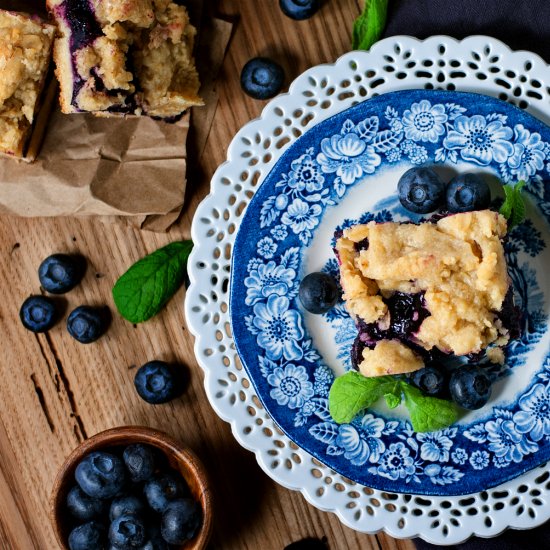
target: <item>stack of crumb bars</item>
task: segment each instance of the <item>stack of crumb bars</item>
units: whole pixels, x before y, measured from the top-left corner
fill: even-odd
[[[55,64],[55,75],[59,82],[61,111],[68,114],[89,112],[99,116],[145,115],[173,122],[179,120],[189,107],[203,104],[198,94],[199,80],[193,57],[193,50],[196,30],[190,23],[186,8],[168,0],[46,0],[54,25],[34,15],[0,10],[0,154],[32,161],[36,156],[56,93],[57,84],[52,76],[52,57]]]

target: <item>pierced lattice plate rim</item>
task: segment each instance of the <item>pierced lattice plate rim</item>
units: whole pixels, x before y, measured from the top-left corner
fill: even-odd
[[[397,538],[420,537],[436,544],[457,544],[472,535],[488,537],[496,535],[508,527],[526,529],[540,524],[550,518],[550,473],[544,465],[489,491],[456,497],[422,497],[376,491],[347,480],[300,449],[280,431],[262,407],[241,365],[232,342],[228,307],[229,275],[232,246],[240,219],[258,184],[293,140],[319,122],[359,102],[384,92],[416,88],[447,89],[482,93],[512,102],[549,124],[550,67],[539,57],[526,51],[513,52],[502,43],[492,38],[477,36],[460,41],[444,36],[436,36],[423,41],[408,37],[394,37],[381,41],[368,52],[349,52],[333,64],[314,67],[295,79],[288,94],[277,97],[266,106],[260,118],[249,123],[238,132],[228,149],[228,161],[219,167],[212,180],[211,193],[198,207],[193,223],[192,238],[196,245],[188,263],[191,283],[186,300],[186,315],[190,330],[196,336],[195,351],[199,363],[205,372],[205,388],[210,401],[219,416],[230,423],[234,435],[242,446],[254,452],[262,469],[276,481],[288,488],[301,491],[309,502],[320,509],[335,512],[343,523],[356,530],[372,533],[382,530]]]

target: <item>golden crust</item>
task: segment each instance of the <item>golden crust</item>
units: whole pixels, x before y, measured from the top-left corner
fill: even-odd
[[[162,118],[179,117],[188,107],[204,104],[197,93],[200,85],[192,54],[196,30],[190,23],[186,9],[168,0],[92,0],[95,16],[102,34],[98,37],[91,37],[89,42],[74,52],[70,52],[71,29],[63,18],[63,0],[48,0],[47,5],[59,24],[60,36],[56,41],[54,52],[56,71],[61,87],[60,102],[64,113],[89,112],[103,116],[118,116],[122,113],[145,114]],[[76,94],[74,92],[74,71],[82,81]]]
[[[55,30],[53,26],[44,23],[37,18],[22,14],[0,10],[0,152],[7,155],[22,158],[32,131],[33,125],[39,109],[41,97],[50,63],[52,46]]]
[[[359,366],[359,370],[363,375],[368,377],[401,374],[413,372],[424,367],[424,361],[409,348],[397,340],[380,340],[373,349],[365,348],[363,351],[362,360]]]
[[[508,276],[502,241],[507,229],[506,221],[499,213],[486,210],[448,216],[435,223],[409,224],[389,223],[358,225],[345,230],[341,238],[337,239],[336,248],[340,261],[340,276],[347,308],[350,314],[369,323],[380,322],[388,312],[382,298],[396,291],[411,293],[424,292],[425,305],[430,314],[422,323],[414,338],[416,344],[428,350],[435,347],[444,352],[459,355],[480,352],[492,344],[499,345],[507,341],[507,334],[498,319],[497,313],[501,308],[510,284]],[[358,252],[354,245],[368,238],[368,247]]]

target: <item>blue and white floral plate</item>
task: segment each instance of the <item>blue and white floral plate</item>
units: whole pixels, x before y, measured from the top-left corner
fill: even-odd
[[[489,37],[473,36],[459,41],[447,36],[434,36],[424,40],[400,35],[379,41],[367,52],[350,52],[333,63],[314,67],[301,74],[291,85],[287,94],[282,94],[268,103],[258,118],[247,123],[233,138],[227,152],[227,161],[218,168],[212,179],[210,193],[197,208],[191,230],[194,247],[188,263],[191,284],[186,293],[185,314],[188,328],[195,338],[195,356],[204,373],[204,386],[208,400],[218,415],[229,423],[233,436],[245,448],[252,452],[263,471],[280,485],[300,492],[307,501],[319,509],[332,512],[348,527],[362,532],[375,533],[382,530],[396,538],[420,537],[435,544],[458,544],[473,535],[491,538],[508,528],[528,529],[550,520],[550,464],[543,464],[488,490],[482,490],[476,485],[470,494],[461,496],[416,495],[380,490],[358,483],[340,474],[324,463],[326,453],[321,446],[322,461],[296,444],[279,428],[256,395],[256,390],[236,351],[229,312],[229,281],[236,234],[250,202],[281,156],[303,134],[314,130],[319,123],[352,106],[381,94],[406,89],[439,89],[471,91],[510,101],[550,126],[550,66],[532,52],[510,50],[504,43]],[[526,385],[535,374],[531,370],[516,382]],[[325,250],[317,265],[311,266],[318,269],[331,257]],[[349,216],[360,216],[372,203],[364,205]],[[316,335],[311,319],[305,318],[307,330]],[[316,338],[314,343],[320,353],[323,341]],[[318,318],[322,329],[326,331],[326,319]],[[330,345],[337,365],[337,347]],[[326,221],[321,224],[315,230],[314,240]],[[392,194],[381,192],[378,201]],[[466,164],[469,169],[480,169],[478,165]],[[523,370],[515,369],[514,378]]]
[[[550,265],[550,128],[529,114],[505,102],[482,95],[449,91],[407,90],[380,95],[356,105],[314,126],[284,152],[254,195],[241,221],[232,256],[230,307],[233,336],[242,361],[262,403],[278,425],[293,442],[342,475],[364,485],[386,491],[430,495],[459,495],[487,489],[516,477],[550,459],[550,366],[548,318],[550,286],[546,271]],[[349,424],[337,425],[328,412],[328,392],[334,377],[350,369],[350,350],[357,329],[341,303],[321,317],[304,312],[297,299],[298,284],[306,273],[322,270],[337,275],[338,267],[332,251],[334,231],[354,223],[415,219],[397,201],[396,186],[400,175],[409,167],[430,164],[447,179],[457,172],[474,171],[492,182],[494,195],[502,194],[500,182],[527,181],[528,220],[511,231],[505,247],[516,300],[524,311],[523,336],[508,346],[505,367],[498,370],[490,404],[478,411],[465,413],[456,425],[434,433],[414,433],[404,411],[377,406]]]

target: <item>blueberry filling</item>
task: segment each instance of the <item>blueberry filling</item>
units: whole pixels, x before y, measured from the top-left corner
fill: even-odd
[[[390,313],[390,331],[396,338],[407,338],[418,331],[422,323],[431,314],[425,306],[424,292],[412,294],[399,292],[395,292],[386,302]]]
[[[90,45],[96,39],[103,34],[100,26],[95,17],[94,12],[89,0],[72,0],[63,2],[61,8],[63,17],[71,31],[70,41],[69,43],[71,52],[75,52]],[[85,83],[76,70],[75,57],[76,56],[72,55],[72,63],[74,86],[73,85],[72,105],[76,104],[76,97]]]
[[[78,108],[77,98],[86,81],[78,73],[76,69],[76,61],[74,53],[92,44],[95,40],[104,35],[101,27],[95,16],[90,0],[73,0],[62,3],[63,17],[71,30],[70,45],[71,52],[73,52],[72,59],[73,77],[74,83],[71,104]],[[93,68],[91,72],[94,79],[94,87],[96,91],[106,94],[111,97],[128,94],[127,90],[106,88],[103,79],[98,73],[97,68]],[[107,110],[111,112],[124,113],[132,113],[138,108],[135,93],[127,95],[123,103],[111,106]],[[134,74],[134,68],[131,62],[131,50],[127,55],[127,69]]]
[[[384,300],[388,308],[390,323],[388,328],[381,328],[380,323],[366,323],[360,319],[358,324],[358,328],[361,333],[365,334],[368,341],[375,342],[382,339],[393,339],[408,340],[412,335],[418,331],[422,323],[430,314],[429,310],[425,307],[424,292],[412,294],[400,292],[395,292],[392,296]]]
[[[108,108],[107,111],[115,113],[131,113],[135,112],[138,107],[136,99],[135,94],[130,94],[125,98],[123,103],[113,105]]]
[[[97,38],[103,34],[100,26],[95,17],[93,9],[89,0],[73,0],[64,2],[62,6],[64,18],[71,30],[70,48],[73,52],[89,45]]]
[[[362,360],[362,354],[365,347],[373,347],[377,341],[398,339],[429,360],[436,360],[433,350],[429,352],[412,343],[410,339],[419,329],[422,323],[430,314],[425,305],[424,292],[414,293],[395,292],[392,296],[384,300],[388,308],[390,323],[387,328],[383,328],[379,322],[371,323],[366,323],[362,320],[358,320],[357,327],[359,332],[352,347],[352,365],[356,369]]]
[[[512,285],[510,286],[503,302],[501,310],[498,314],[498,318],[501,320],[503,327],[509,331],[509,336],[510,340],[519,338],[521,335],[521,326],[523,319],[522,311],[520,307],[514,304],[513,291]]]
[[[180,114],[168,117],[162,118],[164,117],[154,116],[150,117],[155,120],[161,120],[166,123],[170,124],[174,124],[178,122],[184,117],[186,113],[182,112]]]
[[[431,215],[426,221],[430,223],[435,224],[442,219],[450,216],[454,215],[446,210],[441,210]]]
[[[338,258],[338,253],[335,247],[337,240],[343,237],[343,229],[339,228],[334,233],[332,243],[332,247],[335,254]]]
[[[351,351],[351,360],[352,368],[359,371],[359,366],[363,360],[363,352],[366,347],[371,349],[374,347],[374,343],[365,341],[367,340],[365,333],[359,332],[356,337],[353,343]]]
[[[354,244],[355,249],[358,253],[363,250],[368,250],[369,244],[368,236],[360,241]]]

